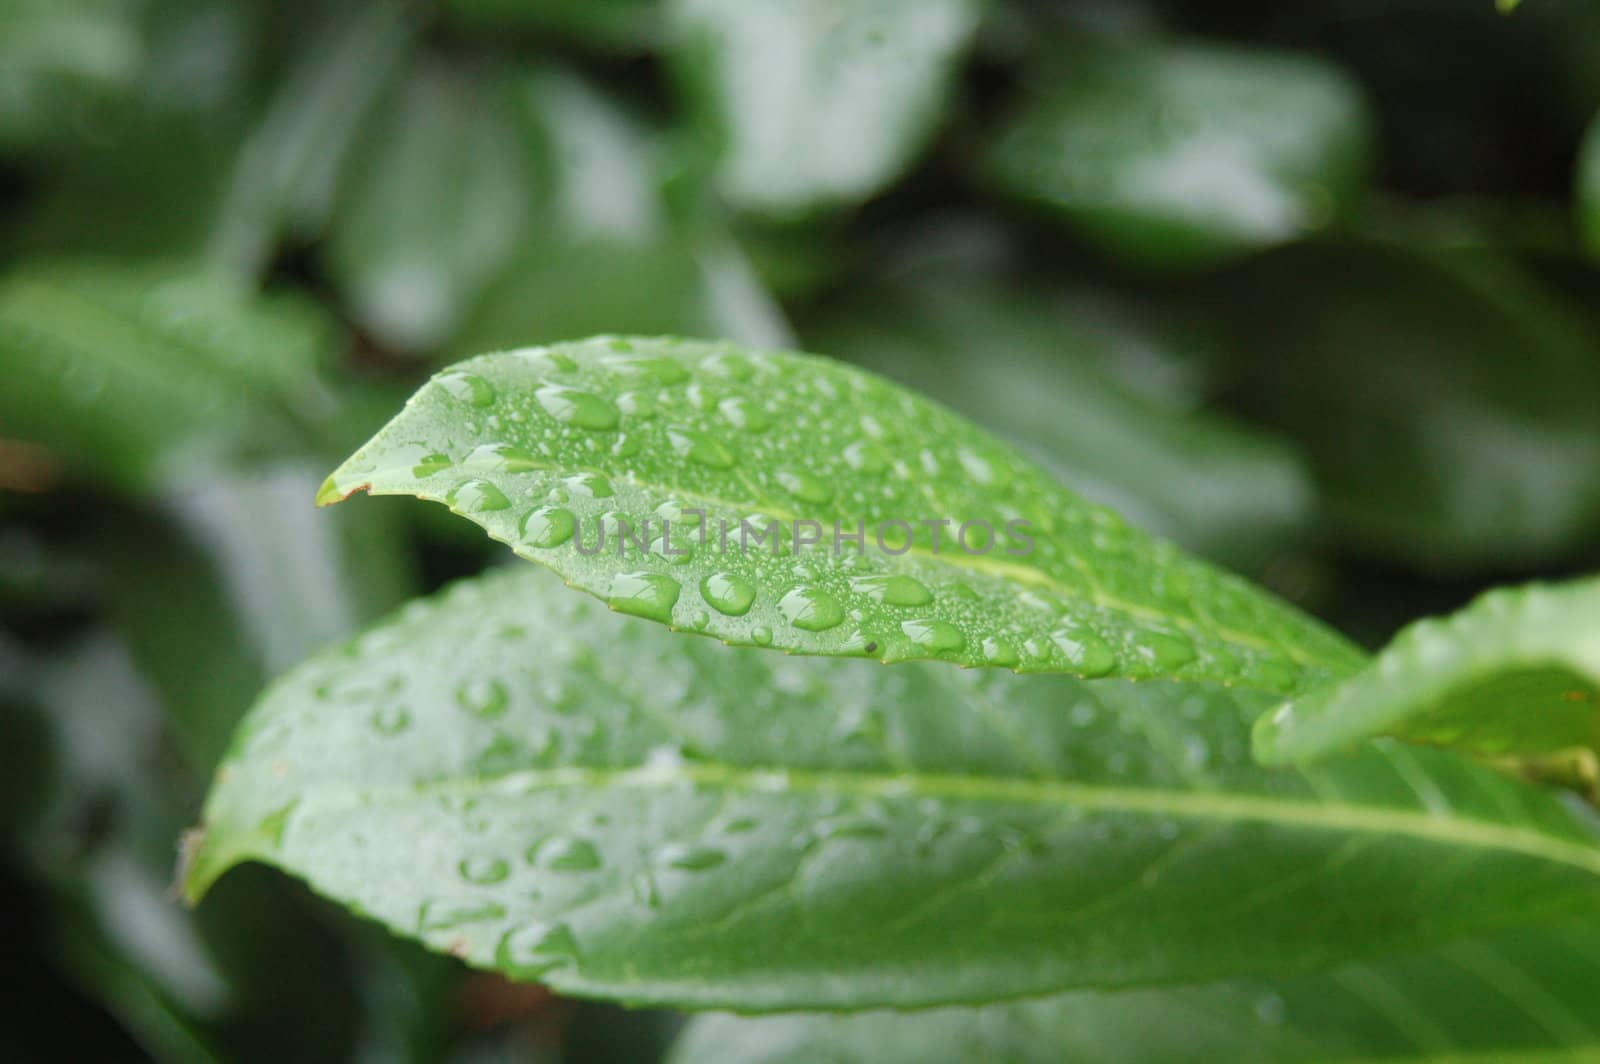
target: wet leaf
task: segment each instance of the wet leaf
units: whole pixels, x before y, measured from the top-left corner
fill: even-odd
[[[518,566],[469,581],[302,665],[272,688],[247,721],[220,773],[183,883],[193,899],[236,862],[261,859],[304,878],[318,891],[434,949],[569,993],[643,1003],[756,1010],[965,1004],[1088,986],[1124,986],[1306,968],[1600,910],[1600,848],[1591,828],[1549,794],[1445,754],[1383,744],[1306,773],[1262,771],[1249,760],[1248,726],[1269,698],[1206,684],[1142,684],[794,658],[673,637],[658,626],[615,616],[535,569]]]
[[[691,341],[601,339],[483,356],[439,373],[379,434],[328,478],[320,499],[330,503],[358,491],[411,495],[446,504],[518,552],[625,612],[737,644],[892,661],[926,659],[1083,675],[1207,679],[1284,692],[1354,668],[1360,655],[1335,635],[1265,593],[1135,530],[1109,511],[1083,501],[1015,451],[938,406],[877,377],[826,359]]]
[[[1010,194],[1055,213],[1088,240],[1121,257],[1144,263],[1174,265],[1212,262],[1252,249],[1290,240],[1324,226],[1346,208],[1362,187],[1369,151],[1369,121],[1359,90],[1337,69],[1305,56],[1241,50],[1213,45],[1183,44],[1163,47],[1100,47],[1061,61],[1061,70],[1035,88],[995,139],[986,165],[995,182]]]
[[[1248,1060],[1274,1064],[1312,1064],[1333,1060],[1379,1064],[1426,1064],[1490,1059],[1579,1064],[1600,1053],[1600,1033],[1591,1006],[1600,983],[1600,927],[1590,922],[1459,945],[1416,957],[1339,966],[1326,973],[1279,980],[1241,980],[1213,985],[1104,994],[1076,993],[1011,1005],[852,1016],[794,1015],[759,1019],[720,1015],[694,1019],[669,1057],[670,1064],[716,1059],[731,1064],[902,1064],[1003,1060],[1024,1064],[1053,1064],[1064,1059],[1133,1064],[1178,1060]]]
[[[793,216],[856,203],[881,190],[914,160],[938,122],[959,60],[976,27],[981,4],[976,0],[892,0],[871,4],[841,4],[831,0],[676,0],[667,7],[672,57],[707,130],[720,152],[717,170],[722,194],[736,207],[775,216]]]
[[[853,298],[807,329],[808,342],[933,396],[1015,444],[1085,498],[1113,508],[1135,525],[1242,570],[1256,569],[1309,527],[1314,499],[1309,473],[1287,445],[1218,414],[1172,400],[1158,401],[1136,394],[1108,374],[1107,365],[1128,346],[1166,354],[1183,341],[1163,336],[1146,314],[1134,325],[1103,314],[1104,322],[1088,322],[1095,294],[1052,288],[1009,276],[962,269],[941,271],[924,266],[895,282],[858,288]],[[1133,368],[1148,381],[1151,357]]]

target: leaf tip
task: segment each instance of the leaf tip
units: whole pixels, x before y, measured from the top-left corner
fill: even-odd
[[[336,479],[336,474],[331,474],[326,478],[317,491],[315,498],[315,506],[324,507],[346,500],[353,495],[370,489],[370,483],[362,483],[346,490],[341,487]]]

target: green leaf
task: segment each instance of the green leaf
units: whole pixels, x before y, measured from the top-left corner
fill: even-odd
[[[196,766],[208,773],[222,756],[232,732],[264,683],[328,642],[348,635],[401,603],[415,591],[395,512],[378,510],[331,522],[306,503],[317,482],[306,463],[285,463],[190,478],[162,492],[160,499],[167,521],[155,522],[135,513],[121,514],[97,535],[113,612],[135,661],[162,695],[168,721]]]
[[[332,210],[341,173],[361,125],[400,66],[420,23],[419,11],[403,0],[359,0],[329,7],[330,12],[300,34],[309,41],[279,86],[257,125],[239,152],[208,254],[214,265],[253,278],[266,270],[284,236],[317,236]]]
[[[1595,254],[1600,255],[1600,118],[1590,125],[1581,150],[1578,171],[1578,187],[1577,192],[1580,225],[1590,248]]]
[[[1360,246],[1284,248],[1200,289],[1200,302],[1223,308],[1239,357],[1230,395],[1253,416],[1302,443],[1326,503],[1334,542],[1349,551],[1445,575],[1535,565],[1589,545],[1600,519],[1600,423],[1594,418],[1592,397],[1600,394],[1600,370],[1590,325],[1559,297],[1495,253],[1462,250],[1436,253]]]
[[[1381,1064],[1511,1061],[1578,1064],[1600,1056],[1600,1031],[1592,1003],[1600,989],[1600,926],[1587,922],[1460,945],[1417,957],[1341,966],[1329,972],[1275,981],[1256,980],[1111,994],[1076,993],[1010,1005],[847,1016],[798,1015],[761,1018],[714,1015],[692,1020],[669,1058],[669,1064],[714,1060],[728,1064],[900,1064],[1002,1060],[1019,1064],[1088,1060],[1106,1064],[1150,1064],[1178,1060],[1245,1060],[1274,1064],[1319,1064],[1332,1060]]]
[[[718,180],[726,199],[737,208],[785,218],[856,203],[881,190],[913,162],[936,126],[961,57],[977,26],[981,0],[891,0],[870,4],[844,4],[829,0],[675,0],[667,5],[671,56],[705,127],[719,149]]]
[[[736,644],[892,661],[930,659],[1083,675],[1207,679],[1285,692],[1356,667],[1361,657],[1339,637],[1243,581],[1195,561],[1072,494],[1015,451],[936,405],[869,374],[815,356],[749,351],[714,343],[598,337],[590,341],[480,356],[434,377],[396,418],[331,476],[319,498],[327,503],[360,491],[412,495],[446,504],[524,557],[555,569],[570,585],[607,599],[613,608]],[[859,548],[841,537],[863,534]]]
[[[0,280],[0,434],[45,444],[67,462],[123,490],[144,491],[184,470],[225,460],[229,455],[290,451],[301,443],[296,416],[316,409],[320,393],[314,369],[332,339],[328,323],[313,306],[290,296],[259,298],[243,286],[185,268],[117,266],[90,262],[26,264]]]
[[[125,90],[139,72],[145,57],[136,17],[136,0],[0,0],[0,25],[6,30],[0,37],[0,148],[32,147],[69,131],[79,134],[90,115],[85,112],[86,105],[102,103],[118,90]]]
[[[658,0],[443,0],[442,6],[445,17],[454,23],[471,30],[520,30],[606,45],[632,47],[646,45],[654,38]]]
[[[330,276],[345,291],[353,313],[383,343],[405,350],[428,350],[448,341],[487,282],[516,249],[535,196],[531,169],[506,105],[506,85],[436,62],[423,62],[404,79],[370,128],[351,167],[327,247]]]
[[[1303,968],[1600,910],[1600,848],[1592,829],[1551,795],[1446,754],[1386,744],[1307,773],[1267,773],[1250,762],[1247,728],[1269,698],[1213,685],[1141,684],[844,661],[804,661],[673,637],[658,626],[615,616],[535,569],[516,567],[463,583],[280,679],[246,722],[211,794],[183,887],[194,900],[231,864],[258,858],[305,878],[314,889],[438,950],[567,992],[649,1003],[756,1010],[964,1004],[1087,986],[1121,986]]]
[[[1135,525],[1216,560],[1244,569],[1258,569],[1309,526],[1313,499],[1309,473],[1285,444],[1186,403],[1153,401],[1130,391],[1105,371],[1124,349],[1137,346],[1144,359],[1136,369],[1149,377],[1150,351],[1165,353],[1187,338],[1168,338],[1143,319],[1137,326],[1103,313],[1101,322],[1088,321],[1094,293],[1049,288],[1002,273],[922,265],[887,283],[857,287],[847,304],[836,307],[805,331],[809,342],[929,394],[1014,443],[1063,482],[1091,500],[1112,507]]]
[[[1256,755],[1271,764],[1310,761],[1380,734],[1452,748],[1475,755],[1524,757],[1577,749],[1600,753],[1600,577],[1558,585],[1538,585],[1492,590],[1455,615],[1418,621],[1400,633],[1365,669],[1350,678],[1294,700],[1260,721],[1255,734]]]
[[[986,164],[993,179],[1006,192],[1051,211],[1093,243],[1122,258],[1158,265],[1204,263],[1293,239],[1330,223],[1362,189],[1370,146],[1369,120],[1359,90],[1337,69],[1302,55],[1285,55],[1183,43],[1158,48],[1101,46],[1059,62],[1060,71],[1035,89],[997,135]]]
[[[771,335],[770,321],[782,318],[750,279],[735,250],[713,233],[683,231],[666,210],[660,179],[664,170],[659,135],[640,118],[578,76],[559,70],[544,69],[510,78],[504,92],[519,133],[537,161],[533,183],[523,191],[531,206],[510,258],[474,305],[450,347],[463,353],[586,336],[604,330],[737,337],[752,340]],[[413,253],[425,259],[430,249],[418,246]]]

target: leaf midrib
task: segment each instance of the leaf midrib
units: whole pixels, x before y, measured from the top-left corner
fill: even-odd
[[[1302,667],[1321,669],[1336,674],[1348,674],[1365,663],[1356,655],[1346,662],[1309,654],[1299,645],[1272,643],[1224,625],[1206,625],[1108,595],[1096,585],[1076,586],[1062,584],[1048,573],[1034,567],[960,555],[937,554],[915,545],[898,557],[913,555],[936,566],[942,564],[958,570],[1015,577],[1018,581],[1133,618],[1179,628],[1193,636],[1218,638],[1235,646],[1274,655],[1285,655]],[[629,473],[624,479],[639,491],[695,501],[730,513],[747,508],[718,497],[644,480]],[[768,501],[751,504],[748,511],[779,521],[813,520],[774,506]],[[416,491],[400,488],[375,490],[371,481],[342,491],[344,497],[362,490],[375,495],[408,495],[427,498]],[[372,479],[411,472],[408,467],[379,467],[362,475]],[[1284,692],[1276,688],[1259,688],[1231,680],[1222,680],[1230,686],[1242,686],[1281,696]],[[535,462],[538,468],[559,473],[570,467],[548,462]],[[609,477],[617,475],[597,466],[591,470]],[[518,543],[502,540],[516,552]],[[432,496],[432,500],[450,504],[441,496]]]
[[[634,766],[618,769],[573,766],[525,770],[497,777],[433,780],[405,787],[301,789],[301,808],[309,797],[327,809],[370,804],[374,795],[393,794],[408,797],[459,792],[516,794],[555,788],[584,788],[596,791],[619,788],[666,789],[687,784],[750,794],[845,794],[864,799],[932,798],[1159,815],[1201,820],[1244,821],[1319,830],[1398,836],[1430,842],[1512,853],[1573,867],[1600,878],[1600,847],[1557,838],[1534,830],[1466,817],[1449,817],[1388,807],[1286,800],[1269,796],[1123,787],[1064,781],[930,773],[891,776],[857,772],[740,765],[697,760],[673,766]]]

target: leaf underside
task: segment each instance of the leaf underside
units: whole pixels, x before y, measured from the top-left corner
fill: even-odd
[[[1309,761],[1381,734],[1487,757],[1535,757],[1569,751],[1600,752],[1600,578],[1561,584],[1491,590],[1454,616],[1426,619],[1405,629],[1365,669],[1349,679],[1294,700],[1258,722],[1254,741],[1258,756],[1272,765]]]

